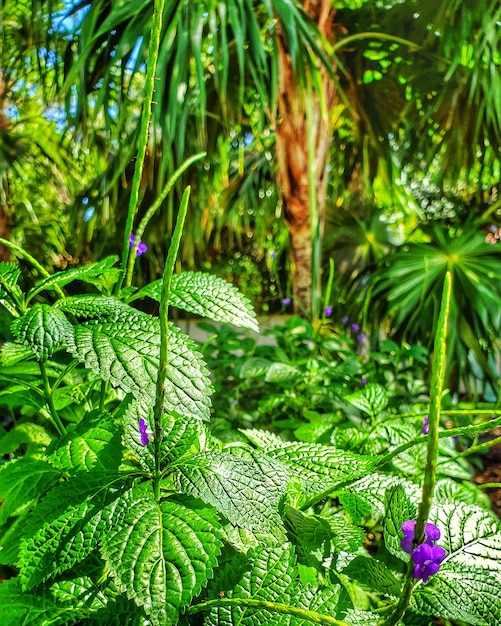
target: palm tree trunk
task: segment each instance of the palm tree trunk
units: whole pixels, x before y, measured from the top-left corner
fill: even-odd
[[[322,67],[322,93],[308,92],[294,72],[284,37],[278,37],[279,65],[278,121],[276,125],[277,182],[282,201],[285,221],[290,234],[293,265],[293,296],[295,310],[311,311],[312,294],[320,293],[320,271],[313,277],[312,205],[311,186],[312,181],[315,194],[320,238],[323,232],[327,183],[328,178],[326,167],[328,159],[331,134],[330,112],[338,100],[333,77]],[[313,17],[323,35],[332,40],[335,11],[331,6],[330,0],[307,0],[304,5],[305,10]],[[307,97],[314,99],[310,104],[313,115],[314,155],[308,155],[308,140]],[[322,113],[321,101],[326,104]],[[313,278],[317,279],[317,284],[313,284]]]

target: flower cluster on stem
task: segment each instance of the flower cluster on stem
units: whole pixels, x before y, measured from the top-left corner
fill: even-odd
[[[401,547],[404,552],[409,553],[414,564],[412,574],[413,578],[422,579],[425,584],[428,581],[429,577],[438,572],[440,566],[446,555],[445,549],[434,544],[439,539],[441,534],[437,526],[431,523],[427,523],[425,527],[425,537],[422,543],[415,547],[414,542],[416,520],[407,520],[402,525],[402,529],[404,536],[401,541]]]

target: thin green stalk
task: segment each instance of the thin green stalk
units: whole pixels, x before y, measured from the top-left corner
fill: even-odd
[[[334,259],[330,258],[329,261],[329,273],[326,287],[324,297],[323,308],[325,313],[325,308],[329,305],[331,297],[332,289],[334,278]]]
[[[479,433],[488,432],[501,425],[501,416],[492,420],[488,423],[456,428],[439,432],[439,439],[452,437],[462,435],[469,435]],[[428,435],[421,435],[395,448],[386,454],[376,459],[374,464],[371,469],[374,470],[392,461],[392,459],[414,446],[419,444],[428,442]],[[302,504],[300,510],[306,510],[326,498],[335,496],[337,492],[352,483],[355,479],[351,478],[333,484],[320,493],[316,494]]]
[[[452,289],[452,273],[448,271],[445,277],[440,311],[434,345],[434,354],[430,390],[430,406],[428,414],[427,455],[421,501],[419,507],[415,530],[414,545],[420,545],[424,539],[424,532],[431,508],[436,479],[436,467],[438,452],[440,415],[446,363],[446,348],[449,314]],[[412,563],[409,563],[406,579],[397,609],[382,626],[394,626],[404,615],[408,607],[415,581],[412,577]]]
[[[54,404],[52,393],[45,364],[42,360],[39,364],[43,382],[45,399],[49,408],[50,412],[51,420],[59,435],[63,435],[67,432],[59,416]]]
[[[313,623],[328,626],[350,626],[345,622],[317,612],[288,605],[284,603],[261,600],[250,598],[219,598],[199,603],[191,606],[186,610],[186,614],[194,614],[208,611],[215,607],[226,606],[247,607],[256,610],[262,609],[286,615],[291,615],[295,617],[309,621]]]
[[[469,448],[463,451],[458,455],[462,457],[485,452],[494,446],[501,444],[501,436],[490,440],[477,445],[472,446]]]
[[[141,220],[135,232],[135,241],[128,258],[128,262],[125,280],[125,288],[131,285],[137,254],[138,247],[147,225],[156,212],[161,206],[174,185],[183,173],[195,162],[205,157],[207,152],[201,152],[187,159],[181,165],[170,178],[162,190],[162,192],[149,208]]]
[[[160,349],[159,366],[156,387],[154,414],[154,441],[156,462],[155,467],[154,488],[155,496],[159,499],[161,476],[160,451],[162,431],[161,426],[161,418],[164,404],[165,386],[168,370],[168,349],[169,331],[168,320],[169,298],[175,263],[179,248],[188,206],[190,191],[189,186],[184,192],[179,209],[176,223],[170,244],[167,258],[164,269],[160,302]]]
[[[165,0],[155,0],[152,21],[152,26],[149,47],[146,78],[145,83],[145,95],[142,108],[138,141],[138,148],[129,200],[128,211],[125,228],[122,255],[122,270],[116,286],[116,293],[119,294],[122,288],[125,270],[128,266],[128,259],[130,254],[136,254],[137,249],[130,251],[130,237],[132,233],[133,224],[139,203],[140,186],[148,142],[149,134],[149,127],[152,115],[152,105],[155,81],[155,75],[159,53],[159,48]]]
[[[12,250],[20,257],[30,264],[33,267],[45,278],[52,276],[37,260],[22,248],[11,242],[0,237],[0,244]],[[65,298],[65,295],[61,288],[58,285],[54,285],[54,289],[61,298]]]

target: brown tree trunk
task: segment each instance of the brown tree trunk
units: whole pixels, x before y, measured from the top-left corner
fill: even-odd
[[[312,226],[309,191],[309,175],[314,175],[316,198],[320,223],[320,231],[323,232],[327,183],[327,169],[331,132],[330,113],[337,100],[335,85],[326,68],[322,67],[322,93],[309,93],[312,100],[315,151],[312,172],[309,167],[306,104],[306,90],[294,73],[285,41],[279,36],[279,83],[278,106],[279,118],[276,125],[277,183],[283,206],[285,221],[290,234],[293,265],[293,295],[295,311],[311,311],[312,288],[319,289],[318,285],[312,286]],[[313,17],[323,35],[333,41],[335,9],[331,9],[331,0],[306,0],[303,7]],[[326,115],[322,113],[321,105],[322,99],[325,103]]]

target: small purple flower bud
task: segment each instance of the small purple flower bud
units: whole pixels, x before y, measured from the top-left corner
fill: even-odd
[[[282,304],[285,306],[287,306],[291,304],[292,300],[290,297],[286,297],[282,299]]]
[[[348,324],[349,320],[349,317],[348,316],[344,316],[341,321],[344,325]]]
[[[139,421],[139,428],[141,436],[141,444],[144,445],[149,445],[150,441],[150,432],[147,425],[146,421],[142,418],[140,418]]]
[[[351,329],[354,333],[358,333],[360,329],[359,325],[357,324],[353,324],[351,325]]]
[[[428,415],[425,415],[422,421],[423,428],[422,429],[422,434],[425,435],[429,433]]]
[[[235,397],[233,400],[232,398],[232,405],[234,406],[238,405],[238,401]]]
[[[360,382],[363,387],[367,385],[368,381],[366,377],[362,377],[360,380]]]
[[[270,253],[270,257],[273,259],[276,258],[277,255],[275,251],[271,251]]]
[[[357,337],[357,339],[358,343],[363,344],[365,341],[367,336],[365,332],[361,332]]]
[[[325,317],[330,317],[332,316],[333,308],[331,305],[327,305],[324,311]]]
[[[143,243],[145,242],[140,241],[136,252],[136,256],[140,256],[147,252],[148,248],[147,244]],[[131,233],[129,241],[129,246],[131,250],[134,247],[135,243],[135,234]]]

